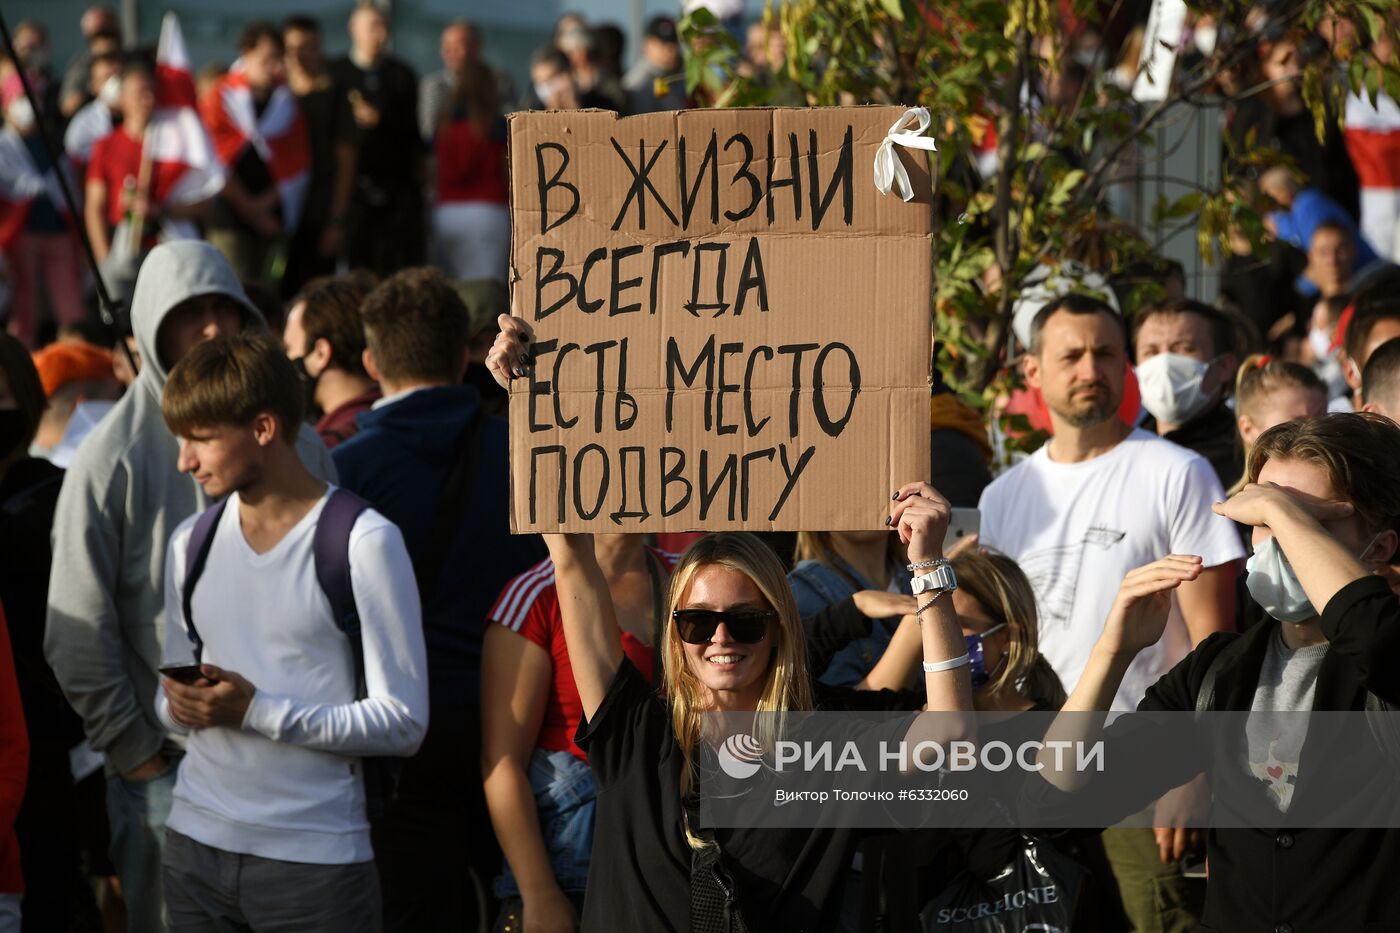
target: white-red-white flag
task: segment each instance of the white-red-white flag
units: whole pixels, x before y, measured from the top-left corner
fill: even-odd
[[[66,216],[66,202],[63,198],[55,171],[40,172],[23,140],[12,126],[6,125],[0,132],[0,250],[8,249],[14,239],[24,228],[30,205],[34,198],[44,195]]]
[[[241,57],[201,101],[201,113],[212,135],[217,153],[226,168],[234,165],[250,146],[265,163],[277,187],[280,200],[283,226],[288,231],[294,230],[299,222],[310,175],[310,141],[308,128],[294,94],[284,83],[274,87],[260,115],[255,108],[252,89],[249,85]]]
[[[157,53],[156,76],[156,110],[146,138],[156,177],[161,180],[153,194],[161,203],[184,204],[196,203],[217,195],[224,188],[225,172],[197,110],[195,87],[189,54],[175,13],[167,12],[163,20]]]

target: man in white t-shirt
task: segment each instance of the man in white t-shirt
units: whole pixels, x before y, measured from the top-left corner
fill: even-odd
[[[162,413],[180,442],[179,469],[192,475],[222,510],[186,519],[171,536],[166,565],[165,672],[156,712],[169,729],[190,734],[173,795],[162,871],[171,931],[235,928],[378,931],[381,905],[367,817],[367,758],[412,755],[422,741],[428,718],[426,663],[415,576],[399,529],[382,516],[309,474],[292,445],[303,414],[303,393],[294,368],[270,337],[244,334],[209,341],[192,351],[174,368],[164,391]],[[331,566],[343,572],[360,631],[345,623],[351,607],[333,611],[336,588],[326,582]],[[343,518],[338,557],[327,557],[327,543],[335,515]]]
[[[1124,677],[1113,704],[1115,710],[1134,710],[1149,686],[1212,632],[1233,628],[1237,561],[1244,557],[1242,543],[1231,522],[1213,514],[1211,506],[1225,494],[1208,460],[1117,418],[1127,369],[1124,319],[1100,299],[1072,293],[1049,302],[1035,317],[1024,368],[1027,384],[1040,391],[1051,414],[1054,437],[1031,457],[999,476],[984,492],[980,502],[982,543],[1017,560],[1031,581],[1038,599],[1040,648],[1069,692],[1073,690],[1102,631],[1124,575],[1166,554],[1199,555],[1205,569],[1196,581],[1182,585],[1163,639],[1138,655]],[[1144,903],[1161,902],[1161,879],[1141,877],[1128,885],[1114,858],[1125,903],[1137,929],[1165,929],[1157,919],[1144,917],[1129,901],[1138,890]]]

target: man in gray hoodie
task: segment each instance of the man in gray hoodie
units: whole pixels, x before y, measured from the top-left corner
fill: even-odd
[[[54,517],[52,567],[44,651],[70,703],[82,718],[90,744],[105,756],[113,858],[122,883],[131,933],[146,933],[163,929],[160,887],[161,850],[181,744],[162,727],[154,709],[164,629],[164,560],[168,538],[181,521],[211,504],[197,483],[177,470],[178,444],[162,420],[161,397],[169,370],[193,346],[218,335],[267,325],[223,256],[206,242],[180,241],[155,247],[141,266],[132,304],[132,325],[139,349],[140,371],[135,383],[81,445],[65,477]],[[334,483],[336,476],[328,451],[311,428],[303,424],[297,442],[299,454],[314,476]]]

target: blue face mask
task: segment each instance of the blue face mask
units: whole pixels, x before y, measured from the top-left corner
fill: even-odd
[[[1006,623],[1002,623],[994,626],[980,633],[965,636],[966,651],[969,657],[969,668],[972,686],[975,690],[990,681],[993,672],[986,670],[983,642],[985,637],[1005,627]],[[1007,655],[1003,654],[1002,661],[998,665],[997,670],[1005,663]]]

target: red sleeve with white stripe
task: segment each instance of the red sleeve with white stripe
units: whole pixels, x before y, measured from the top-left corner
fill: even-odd
[[[553,624],[557,616],[557,601],[554,583],[554,569],[551,561],[546,559],[512,580],[505,586],[488,616],[489,622],[503,626],[550,650]]]

